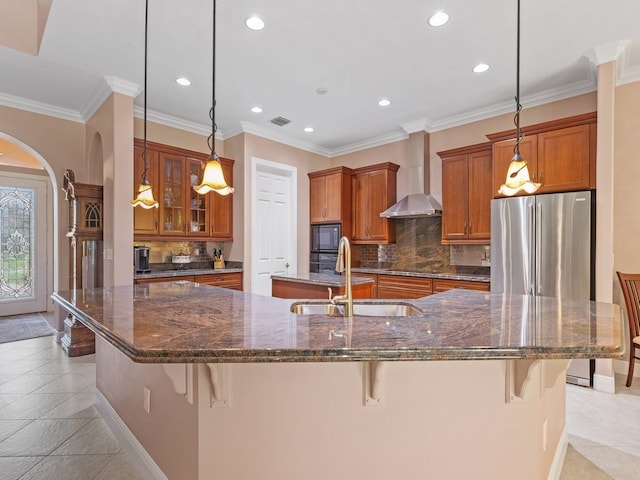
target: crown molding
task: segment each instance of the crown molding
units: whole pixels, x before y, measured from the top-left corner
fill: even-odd
[[[137,97],[142,91],[141,87],[136,83],[113,76],[105,76],[104,79],[107,84],[112,92],[121,94],[126,95],[133,98]]]
[[[44,115],[80,123],[85,123],[84,119],[80,113],[74,110],[60,107],[20,97],[2,93],[0,91],[0,105]]]
[[[628,40],[622,40],[614,42],[608,44],[596,47],[590,51],[585,55],[590,61],[596,65],[600,65],[608,62],[617,61],[624,56],[628,45],[632,42]]]
[[[355,152],[379,146],[408,139],[408,134],[404,131],[397,131],[378,136],[358,142],[357,142],[330,150],[330,158]]]
[[[505,102],[470,111],[463,114],[454,116],[437,121],[433,123],[428,133],[431,133],[483,120],[507,113],[513,113],[515,110],[515,105],[513,101]],[[530,108],[592,92],[596,90],[596,84],[591,80],[584,80],[561,88],[548,90],[530,95],[522,96],[521,101],[523,108]]]
[[[290,136],[278,133],[264,127],[248,122],[242,121],[240,122],[243,132],[262,137],[263,138],[287,145],[327,157],[331,157],[331,150],[311,143],[299,140]]]
[[[402,124],[401,127],[406,133],[410,135],[410,134],[415,133],[421,131],[427,131],[428,125],[427,120],[423,118],[415,121]]]
[[[211,133],[211,126],[182,119],[155,111],[147,109],[147,120],[159,124],[197,134],[207,136]],[[144,108],[136,105],[134,108],[134,117],[144,119]],[[216,139],[223,140],[220,130],[216,134]]]

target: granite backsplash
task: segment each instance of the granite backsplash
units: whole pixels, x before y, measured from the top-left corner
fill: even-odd
[[[470,274],[490,275],[490,245],[441,245],[441,239],[442,217],[433,217],[403,218],[396,219],[396,243],[388,245],[354,245],[354,265],[367,268],[389,268],[395,270],[434,273]]]

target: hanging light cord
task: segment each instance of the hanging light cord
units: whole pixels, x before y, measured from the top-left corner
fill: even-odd
[[[215,134],[217,130],[217,125],[215,119],[215,108],[216,104],[215,93],[215,77],[216,63],[215,59],[216,45],[216,0],[213,0],[213,22],[212,45],[212,105],[209,114],[212,124],[212,130],[207,140],[207,143],[211,152],[209,159],[217,159],[218,157],[215,151]]]
[[[142,155],[143,165],[142,184],[148,184],[147,175],[148,166],[147,157],[147,71],[148,27],[148,8],[149,0],[145,0],[145,30],[144,53],[144,119],[143,133],[144,141],[144,146]]]
[[[517,56],[516,63],[517,67],[516,80],[516,112],[514,116],[514,123],[516,127],[516,142],[514,148],[514,155],[520,156],[519,146],[524,136],[520,134],[520,124],[519,119],[522,106],[520,103],[520,0],[517,0]]]

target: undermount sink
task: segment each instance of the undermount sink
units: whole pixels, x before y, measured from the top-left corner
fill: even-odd
[[[342,307],[328,303],[297,302],[292,304],[290,310],[292,313],[304,315],[343,315]]]
[[[354,315],[384,317],[411,317],[424,315],[423,311],[411,304],[402,302],[393,302],[355,303],[353,303]],[[336,305],[324,302],[296,302],[291,305],[290,312],[303,315],[332,315],[341,316],[344,314],[342,305]]]

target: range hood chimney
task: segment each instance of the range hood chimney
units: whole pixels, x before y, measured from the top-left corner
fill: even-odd
[[[442,206],[436,199],[429,194],[429,140],[424,130],[409,134],[409,161],[408,166],[409,194],[380,214],[381,217],[392,218],[407,218],[429,216],[438,216],[442,214]]]

